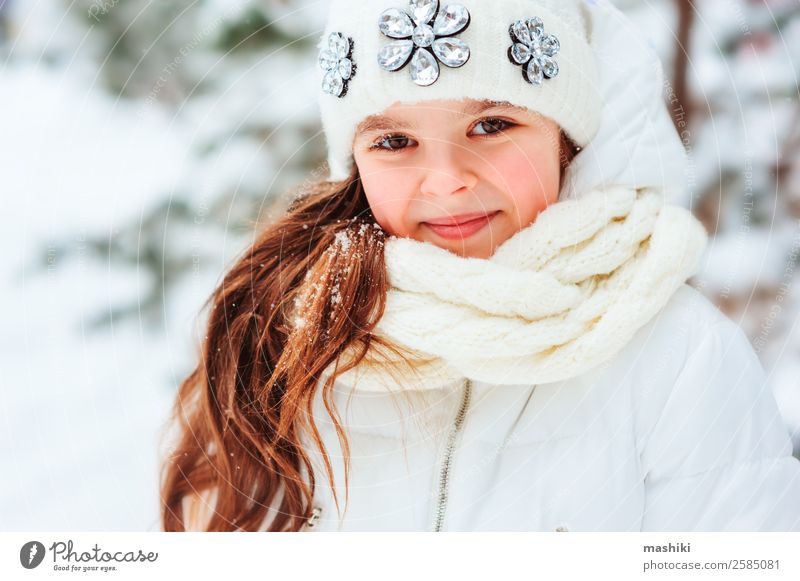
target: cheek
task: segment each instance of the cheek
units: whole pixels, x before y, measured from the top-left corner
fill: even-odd
[[[412,195],[412,184],[407,172],[397,170],[379,171],[372,171],[368,169],[362,173],[361,167],[359,167],[363,187],[371,210],[378,224],[388,233],[399,236],[408,236],[409,228],[404,221]]]
[[[559,174],[560,168],[557,154],[550,151],[525,155],[516,150],[494,160],[498,178],[502,180],[499,185],[508,195],[514,219],[519,221],[519,226],[523,227],[533,221],[537,215],[549,205],[557,200],[559,191]]]

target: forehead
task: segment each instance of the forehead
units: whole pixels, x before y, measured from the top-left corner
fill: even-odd
[[[467,100],[429,101],[411,104],[396,103],[379,114],[373,115],[366,118],[357,127],[356,134],[404,129],[417,129],[417,120],[423,116],[432,114],[441,115],[457,120],[466,117],[473,117],[489,111],[498,112],[532,113],[526,109],[503,101],[465,99]]]

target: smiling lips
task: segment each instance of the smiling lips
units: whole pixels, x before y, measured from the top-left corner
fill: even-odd
[[[474,234],[486,226],[499,211],[488,213],[484,212],[458,215],[443,219],[423,223],[438,235],[449,239],[466,238]]]

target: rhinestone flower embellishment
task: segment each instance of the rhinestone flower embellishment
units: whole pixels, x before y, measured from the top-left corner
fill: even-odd
[[[332,32],[328,38],[328,47],[320,51],[318,59],[319,65],[325,73],[322,83],[322,91],[341,98],[346,94],[349,82],[355,74],[357,68],[352,59],[353,40],[338,32]]]
[[[551,34],[544,35],[544,22],[538,17],[525,20],[517,20],[509,28],[512,44],[508,51],[509,60],[514,64],[521,65],[524,79],[531,84],[541,85],[545,77],[552,78],[558,74],[559,68],[554,58],[560,50],[560,43],[557,37]]]
[[[393,40],[379,51],[378,63],[381,68],[388,71],[396,71],[402,69],[410,61],[410,75],[414,83],[420,86],[429,86],[439,78],[440,70],[438,62],[452,68],[462,67],[470,57],[470,50],[467,44],[453,36],[465,30],[469,26],[470,18],[468,10],[460,4],[449,4],[439,9],[439,0],[410,0],[408,13],[395,7],[384,11],[379,18],[379,28],[382,33]]]

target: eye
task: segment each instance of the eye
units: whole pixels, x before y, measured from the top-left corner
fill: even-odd
[[[478,135],[490,135],[504,131],[516,125],[512,122],[497,118],[488,118],[481,120],[474,126],[474,130],[481,130],[476,133]]]
[[[370,147],[371,150],[381,150],[391,152],[396,152],[401,150],[408,146],[410,142],[414,141],[401,134],[391,134],[383,136],[373,143]]]

